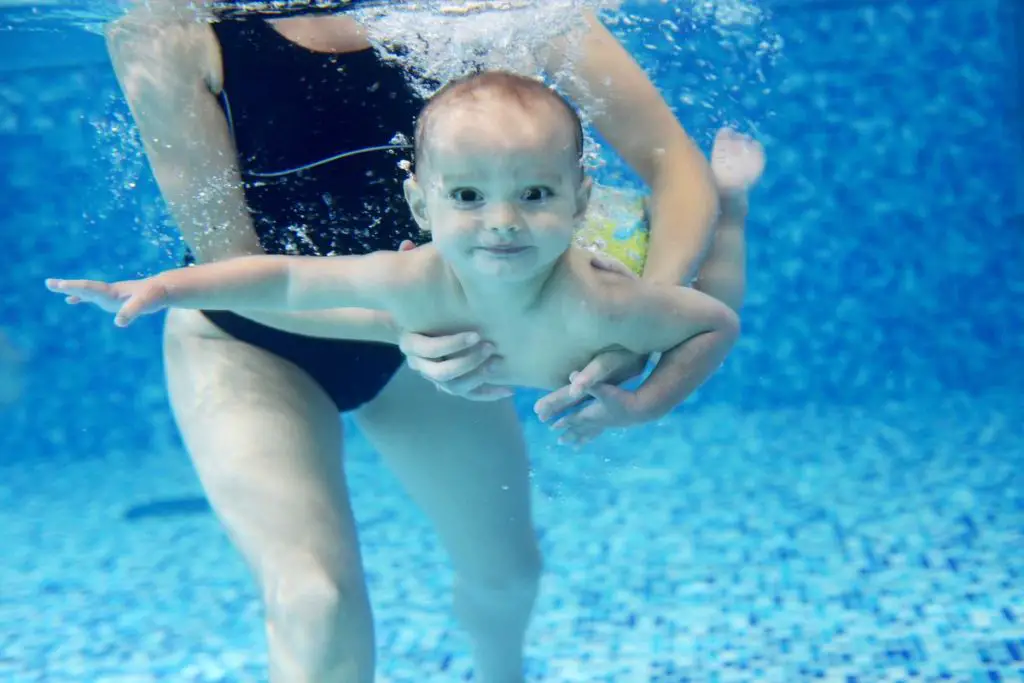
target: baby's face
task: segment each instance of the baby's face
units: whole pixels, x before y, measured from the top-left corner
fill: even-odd
[[[512,280],[524,280],[548,270],[569,247],[574,230],[586,207],[586,190],[578,160],[574,133],[563,112],[544,102],[527,112],[521,107],[474,102],[467,108],[447,112],[432,124],[427,155],[416,176],[425,202],[424,212],[436,246],[457,271]]]

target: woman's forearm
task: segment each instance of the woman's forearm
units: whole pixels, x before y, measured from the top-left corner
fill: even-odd
[[[626,49],[590,11],[582,15],[589,28],[577,47],[572,41],[554,41],[546,67],[559,81],[567,94],[588,113],[593,124],[609,144],[651,189],[651,240],[644,278],[662,284],[678,285],[691,279],[697,272],[711,237],[718,210],[718,199],[709,163],[697,144],[689,136],[658,90]]]
[[[714,226],[719,212],[718,194],[713,181],[709,164],[698,147],[688,140],[679,142],[674,150],[667,150],[651,181],[650,216],[651,223],[648,256],[643,275],[644,279],[663,284],[679,285],[689,283],[696,275],[713,237]]]

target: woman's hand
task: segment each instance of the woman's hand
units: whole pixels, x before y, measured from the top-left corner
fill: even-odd
[[[405,355],[409,367],[435,384],[441,391],[468,399],[482,401],[498,400],[512,396],[514,392],[509,387],[489,385],[488,381],[491,376],[490,368],[501,359],[495,355],[493,346],[483,341],[475,331],[434,337],[408,332],[402,332],[399,339],[399,347]]]
[[[399,337],[399,347],[405,356],[409,367],[436,385],[441,391],[471,400],[485,401],[502,399],[514,395],[510,387],[488,385],[489,371],[500,358],[496,356],[494,347],[481,339],[479,334],[473,331],[441,336],[428,336],[402,330]],[[417,247],[412,241],[405,240],[399,245],[399,251],[407,251]]]

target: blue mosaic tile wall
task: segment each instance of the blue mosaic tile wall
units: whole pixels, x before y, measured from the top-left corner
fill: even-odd
[[[1016,60],[1007,31],[1007,6],[986,2],[777,2],[769,22],[725,48],[711,34],[685,34],[670,51],[658,36],[673,6],[647,3],[648,23],[616,27],[706,149],[716,127],[729,122],[756,132],[768,148],[769,171],[754,197],[750,231],[750,297],[743,340],[722,371],[695,400],[743,406],[862,403],[883,399],[1019,386],[1024,376],[1024,306],[1020,127],[1014,127]],[[76,69],[0,72],[0,225],[7,251],[0,283],[0,321],[31,358],[25,401],[0,416],[0,451],[33,458],[60,454],[73,447],[78,457],[159,447],[175,443],[161,383],[157,321],[151,319],[129,332],[116,330],[103,315],[68,310],[40,286],[46,275],[133,276],[172,263],[166,220],[138,152],[120,133],[127,121],[112,76],[104,65]],[[745,41],[777,38],[783,41],[776,61],[750,61]]]

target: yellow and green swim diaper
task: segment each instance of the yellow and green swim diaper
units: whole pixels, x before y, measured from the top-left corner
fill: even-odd
[[[575,233],[575,242],[579,246],[606,254],[619,260],[637,275],[641,275],[645,266],[649,242],[649,218],[646,195],[636,190],[612,188],[594,183],[587,214],[583,226]]]

